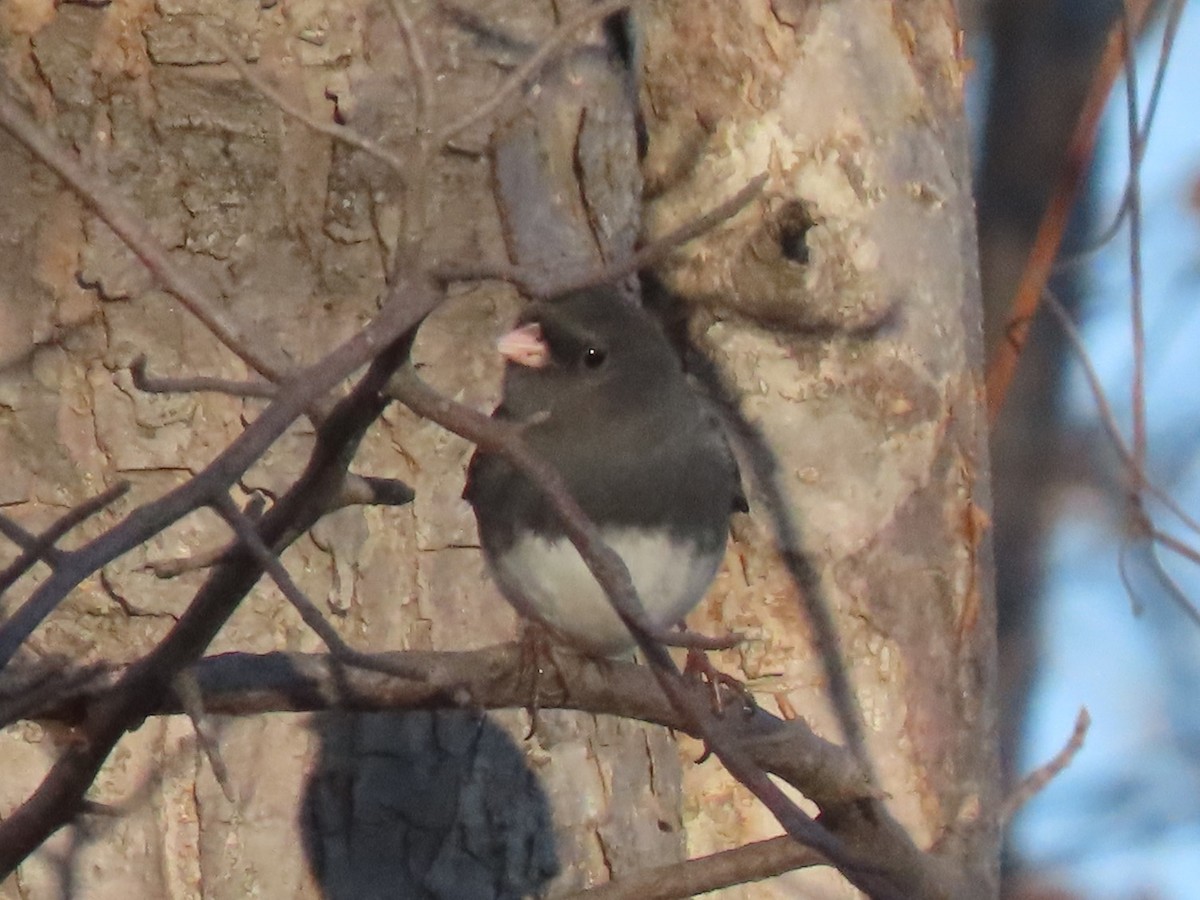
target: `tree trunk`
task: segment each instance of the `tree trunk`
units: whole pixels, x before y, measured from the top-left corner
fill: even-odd
[[[859,742],[894,810],[920,845],[963,843],[951,853],[994,891],[998,789],[994,735],[994,619],[987,526],[987,465],[981,412],[979,292],[956,17],[951,3],[664,2],[652,3],[640,20],[646,49],[643,101],[651,150],[645,166],[652,234],[663,233],[762,172],[770,173],[759,204],[674,255],[661,277],[695,311],[690,331],[717,366],[736,407],[754,485],[751,519],[737,532],[732,563],[696,625],[744,631],[753,637],[725,658],[746,676],[761,702],[803,715],[824,734]],[[716,767],[696,767],[687,772],[689,855],[778,832],[776,824]],[[729,896],[837,895],[827,874],[804,872],[778,878],[776,894],[757,884]]]

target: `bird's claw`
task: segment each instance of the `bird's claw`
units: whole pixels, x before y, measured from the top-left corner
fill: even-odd
[[[708,687],[712,709],[715,715],[724,716],[727,697],[731,695],[739,699],[743,713],[752,714],[757,708],[757,704],[750,692],[742,681],[717,669],[702,650],[689,647],[683,674],[698,680]],[[707,748],[698,762],[707,758],[711,751]]]

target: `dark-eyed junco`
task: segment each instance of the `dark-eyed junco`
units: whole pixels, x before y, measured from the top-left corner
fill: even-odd
[[[716,415],[693,390],[674,351],[653,319],[611,289],[586,290],[530,306],[497,345],[506,362],[502,402],[493,416],[523,424],[527,444],[557,468],[575,499],[627,566],[650,621],[662,629],[680,621],[703,597],[714,578],[725,549],[731,511],[744,507],[737,468]],[[478,450],[471,462],[464,494],[475,510],[481,544],[492,573],[506,598],[525,616],[540,621],[565,640],[594,655],[615,656],[629,651],[635,642],[566,535],[540,491],[501,458]]]

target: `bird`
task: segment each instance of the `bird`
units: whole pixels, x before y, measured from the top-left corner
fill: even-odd
[[[712,403],[697,392],[656,319],[611,286],[579,290],[563,296],[530,304],[496,346],[505,363],[501,401],[492,418],[516,424],[529,448],[556,467],[572,497],[626,565],[650,623],[661,630],[680,622],[705,596],[723,560],[732,512],[746,509],[738,467]],[[636,642],[571,542],[543,493],[503,457],[479,448],[469,463],[464,497],[473,508],[485,561],[504,598],[521,614],[590,656],[615,658],[630,655]]]

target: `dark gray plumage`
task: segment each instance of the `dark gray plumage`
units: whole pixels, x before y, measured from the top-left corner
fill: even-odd
[[[531,447],[558,468],[573,496],[628,567],[650,619],[661,628],[677,622],[703,598],[723,557],[731,511],[744,505],[736,466],[716,416],[690,386],[677,357],[655,322],[643,311],[618,298],[611,289],[595,289],[530,306],[498,347],[507,358],[502,401],[494,416],[527,424],[523,435]],[[634,642],[579,557],[540,492],[501,458],[477,451],[471,462],[465,495],[475,510],[482,548],[500,589],[518,610],[587,652],[611,656],[629,651]]]

